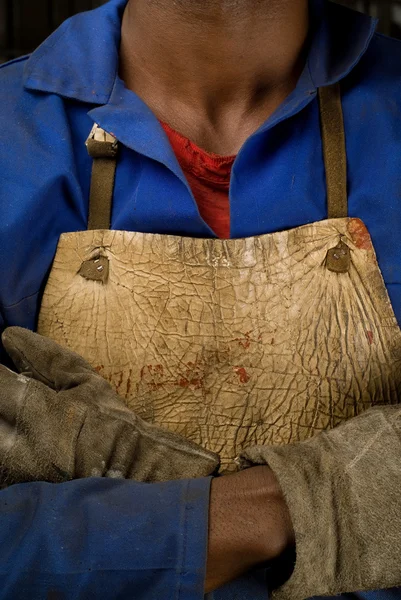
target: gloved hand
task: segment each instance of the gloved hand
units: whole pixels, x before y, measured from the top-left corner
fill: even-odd
[[[296,537],[296,557],[295,568],[289,580],[273,593],[273,600],[299,600],[317,596],[333,596],[341,593],[381,589],[401,585],[401,406],[374,407],[331,431],[322,433],[305,442],[279,447],[254,447],[245,451],[242,457],[242,468],[267,463],[276,475],[289,508]]]
[[[54,342],[22,328],[8,328],[1,337],[5,348],[20,373],[19,375],[0,365],[0,484],[6,485],[35,480],[54,482],[93,476],[123,478],[150,482],[207,476],[215,472],[219,464],[218,456],[179,436],[146,423],[129,410],[105,380],[100,376],[78,355],[62,348]]]

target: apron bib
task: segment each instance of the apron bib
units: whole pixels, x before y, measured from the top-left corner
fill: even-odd
[[[333,427],[376,404],[398,403],[401,386],[401,334],[383,281],[369,234],[361,220],[347,217],[346,160],[340,91],[338,85],[319,90],[322,137],[327,181],[328,219],[286,231],[243,239],[217,240],[109,230],[118,141],[95,125],[87,145],[94,160],[90,204],[89,231],[62,234],[41,307],[38,332],[79,353],[109,381],[130,408],[147,421],[163,426],[222,455],[222,471],[236,469],[235,458],[250,444],[284,444],[304,440],[322,430]]]

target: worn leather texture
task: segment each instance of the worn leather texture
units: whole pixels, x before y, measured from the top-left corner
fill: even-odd
[[[369,234],[361,220],[343,218],[327,220],[287,231],[238,240],[198,239],[118,231],[91,231],[62,234],[43,300],[37,331],[82,355],[115,389],[138,415],[150,423],[160,424],[221,455],[223,469],[235,469],[234,460],[245,448],[258,444],[284,444],[308,439],[315,433],[333,427],[373,405],[398,403],[401,378],[401,336],[378,265]],[[349,271],[336,273],[327,268],[327,253],[342,242],[350,248]],[[83,263],[100,258],[110,261],[107,283],[79,275]]]

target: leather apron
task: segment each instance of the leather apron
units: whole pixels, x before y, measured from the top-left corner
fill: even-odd
[[[109,230],[118,145],[117,139],[95,126],[86,145],[94,160],[88,231],[62,234],[41,307],[38,331],[85,357],[113,386],[131,409],[148,421],[170,429],[222,455],[222,470],[235,468],[235,459],[246,446],[257,444],[283,444],[303,440],[324,429],[331,428],[375,404],[398,403],[401,389],[401,334],[383,280],[368,231],[361,220],[347,217],[346,160],[340,89],[337,85],[319,90],[322,139],[327,183],[328,219],[289,230],[243,239],[205,239]]]

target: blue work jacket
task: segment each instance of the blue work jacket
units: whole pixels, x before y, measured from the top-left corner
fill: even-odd
[[[215,235],[200,216],[195,200],[160,123],[143,101],[124,86],[117,73],[121,18],[127,0],[112,0],[97,10],[75,16],[62,26],[31,55],[0,66],[0,329],[13,324],[35,329],[42,294],[61,233],[87,229],[91,165],[84,143],[94,123],[113,133],[122,144],[116,180],[112,222],[112,229],[207,237]],[[325,179],[316,88],[341,81],[348,162],[349,215],[363,220],[371,233],[380,267],[399,323],[401,316],[401,42],[375,34],[375,22],[366,16],[320,0],[311,0],[311,35],[307,63],[293,93],[243,145],[234,163],[230,189],[231,237],[244,237],[287,229],[327,218]],[[199,600],[203,598],[210,479],[153,484],[91,479],[56,486],[42,483],[15,486],[0,492],[0,599],[72,599]],[[213,595],[215,600],[266,600],[266,572],[257,572]],[[396,597],[396,591],[364,595],[371,598]]]

